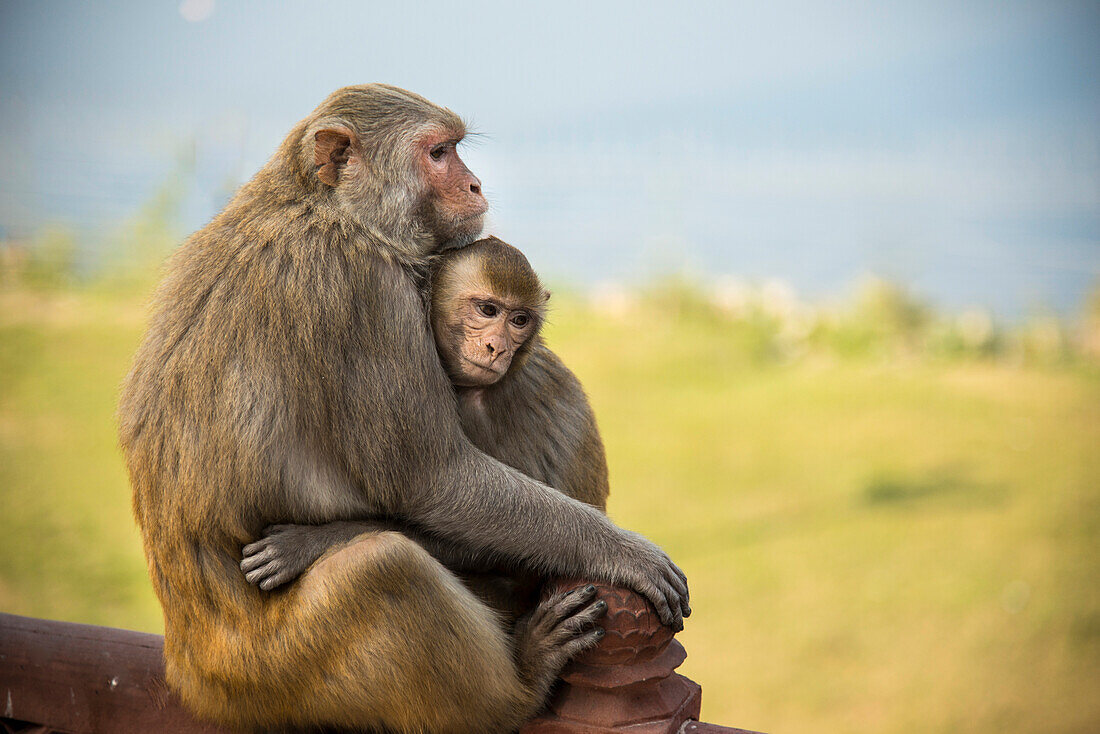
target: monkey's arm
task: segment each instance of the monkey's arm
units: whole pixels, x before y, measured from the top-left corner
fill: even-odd
[[[679,629],[690,610],[686,577],[661,549],[639,535],[616,527],[598,510],[534,480],[479,451],[462,432],[450,382],[441,367],[417,289],[402,267],[375,264],[370,275],[377,280],[373,290],[393,295],[391,301],[361,312],[372,343],[343,357],[347,373],[341,376],[344,393],[336,396],[338,431],[343,440],[343,463],[353,471],[356,485],[365,488],[378,514],[414,524],[467,551],[478,564],[516,563],[543,575],[588,576],[631,587],[650,600],[664,623]]]
[[[345,545],[361,534],[380,529],[377,524],[369,521],[357,522],[338,522],[318,526],[289,524],[271,526],[265,529],[263,537],[243,548],[240,566],[249,582],[265,590],[270,590],[296,579],[327,551]]]
[[[248,581],[264,590],[271,590],[296,579],[328,551],[337,550],[362,534],[386,530],[396,530],[411,538],[449,569],[456,572],[476,572],[488,570],[472,563],[470,554],[434,536],[394,523],[382,521],[338,521],[320,525],[288,524],[273,525],[265,529],[262,538],[243,547],[240,566]]]

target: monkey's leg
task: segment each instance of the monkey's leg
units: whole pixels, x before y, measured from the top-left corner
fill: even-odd
[[[605,611],[601,602],[591,603],[595,592],[584,588],[549,599],[524,620],[515,639],[505,633],[496,615],[418,544],[397,532],[371,532],[325,555],[280,597],[282,610],[274,611],[284,632],[272,654],[292,654],[300,666],[293,678],[301,686],[289,693],[283,715],[288,723],[381,728],[396,732],[500,732],[514,730],[541,707],[550,685],[564,662],[602,636],[594,621]]]
[[[480,600],[500,615],[507,629],[512,629],[520,617],[529,612],[536,606],[542,586],[542,579],[534,574],[519,570],[508,573],[493,571],[464,571],[451,568],[463,584]]]

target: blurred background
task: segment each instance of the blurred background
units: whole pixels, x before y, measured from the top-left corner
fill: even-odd
[[[162,619],[147,578],[113,425],[118,386],[143,330],[145,303],[166,253],[212,217],[271,154],[290,127],[338,86],[377,80],[409,88],[462,114],[476,131],[462,153],[492,200],[489,231],[520,247],[555,289],[548,340],[582,379],[595,405],[612,467],[611,516],[663,544],[691,577],[694,614],[681,638],[690,654],[681,671],[704,685],[703,719],[769,732],[1097,731],[1100,727],[1100,202],[1100,5],[1094,2],[850,3],[280,3],[176,0],[154,3],[4,2],[0,17],[0,611],[159,632]]]

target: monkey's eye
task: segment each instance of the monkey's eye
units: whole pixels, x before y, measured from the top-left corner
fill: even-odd
[[[494,304],[488,303],[482,303],[477,306],[479,311],[485,316],[491,318],[497,316],[498,310]]]
[[[431,149],[430,155],[433,160],[438,161],[443,157],[446,152],[446,146],[442,144],[438,145]]]
[[[518,327],[523,327],[527,325],[529,321],[529,316],[523,313],[518,313],[512,320],[513,324]]]

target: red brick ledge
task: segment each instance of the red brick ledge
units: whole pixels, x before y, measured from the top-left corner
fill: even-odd
[[[226,729],[196,720],[186,711],[164,681],[162,636],[128,630],[0,614],[0,734],[232,734]],[[645,734],[756,734],[698,722],[700,687],[672,671],[684,658],[683,648],[656,621],[641,599],[624,590],[600,587],[600,596],[609,602],[606,639],[567,668],[546,713],[523,727],[523,734],[602,734],[606,732]]]

